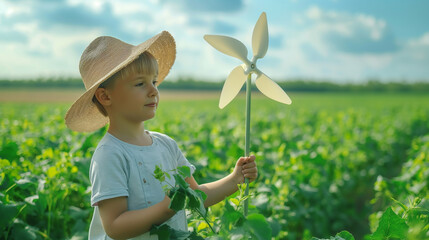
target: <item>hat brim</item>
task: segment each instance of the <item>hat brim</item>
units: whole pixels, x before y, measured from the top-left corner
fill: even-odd
[[[154,56],[158,63],[158,85],[165,79],[174,63],[176,54],[176,47],[174,38],[166,31],[164,31],[159,34],[138,45],[133,47],[128,58],[97,81],[90,87],[75,101],[67,112],[65,118],[66,126],[73,130],[80,132],[92,132],[104,126],[109,122],[109,118],[103,115],[92,101],[92,99],[99,85],[132,62],[136,59],[143,53],[147,51]]]

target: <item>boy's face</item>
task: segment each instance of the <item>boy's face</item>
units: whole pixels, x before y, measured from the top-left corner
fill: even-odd
[[[113,88],[109,90],[110,94],[111,102],[109,114],[110,117],[117,117],[126,119],[126,120],[138,123],[153,118],[155,115],[159,99],[159,93],[156,85],[157,79],[157,75],[153,74],[150,75],[137,73],[132,73],[124,78],[119,77],[115,82]]]

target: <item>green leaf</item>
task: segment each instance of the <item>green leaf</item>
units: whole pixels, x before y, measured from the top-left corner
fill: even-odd
[[[159,240],[178,240],[195,239],[199,239],[190,237],[191,236],[191,232],[187,231],[178,230],[170,227],[170,226],[164,223],[164,224],[158,226],[156,225],[152,226],[151,230],[150,231],[150,235],[158,234],[157,235]]]
[[[84,240],[88,238],[88,233],[84,231],[79,231],[81,232],[75,232],[71,238],[69,239],[72,240]]]
[[[242,212],[236,210],[231,204],[229,200],[231,199],[229,198],[225,200],[225,210],[226,210],[221,218],[224,225],[229,227],[232,224],[234,227],[234,229],[238,229],[236,228],[242,226],[245,221],[245,218]]]
[[[339,233],[337,233],[336,238],[336,240],[338,236],[340,240],[344,239],[345,240],[355,240],[354,236],[350,233],[347,231],[342,231]]]
[[[154,171],[154,177],[161,182],[164,182],[165,180],[165,173],[157,164]]]
[[[17,214],[19,210],[18,210],[20,206],[15,204],[7,205],[0,204],[0,211],[2,216],[0,218],[0,231],[3,232],[11,222]]]
[[[227,212],[234,211],[236,210],[232,207],[232,206],[229,200],[230,200],[230,198],[226,198],[224,202],[225,202],[225,208]]]
[[[198,192],[196,193],[200,194],[201,198],[202,198],[203,202],[207,199],[207,197],[206,193],[200,190],[197,189],[193,191]]]
[[[171,198],[172,198],[176,191],[178,191],[179,188],[177,187],[175,187],[171,189],[168,191],[168,197]]]
[[[58,173],[57,169],[55,168],[57,167],[52,166],[48,169],[47,174],[48,178],[50,178],[50,179],[55,177]]]
[[[189,204],[188,204],[190,208],[194,209],[196,208],[197,210],[202,203],[201,200],[195,191],[190,188],[187,188],[186,191],[186,195],[188,196],[189,200]]]
[[[229,200],[235,205],[238,207],[240,204],[239,200],[235,198],[230,198]]]
[[[171,179],[171,175],[167,172],[164,172],[165,176],[170,179]]]
[[[266,240],[264,239],[270,240],[272,236],[272,230],[270,226],[263,215],[261,214],[250,214],[249,216],[248,214],[245,224],[250,231],[254,234],[257,239],[262,240]]]
[[[419,207],[415,207],[415,208],[410,209],[410,212],[413,212],[420,215],[420,214],[423,215],[429,216],[429,210],[424,208]]]
[[[84,219],[88,216],[89,210],[90,209],[84,209],[73,206],[70,206],[68,210],[68,214],[71,218],[76,219]]]
[[[27,189],[31,187],[36,185],[36,183],[35,182],[28,178],[22,178],[15,182],[18,188],[19,187],[21,189]]]
[[[37,230],[36,228],[29,225],[21,221],[17,221],[15,222],[14,222],[10,237],[10,239],[23,239],[30,240],[37,239],[37,238],[36,234]]]
[[[175,240],[184,240],[188,239],[188,238],[191,234],[191,232],[187,231],[178,230],[173,228],[172,227],[170,231],[171,233],[170,239]]]
[[[18,150],[19,152],[19,147],[17,143],[13,141],[4,141],[0,149],[0,158],[3,158],[12,161],[18,159],[19,157]]]
[[[83,240],[88,239],[88,233],[83,231],[79,232],[74,232],[72,238],[71,236],[70,240]]]
[[[199,223],[199,224],[197,228],[197,232],[201,232],[200,231],[205,229],[209,227],[209,226],[206,222],[203,222]]]
[[[238,224],[239,226],[238,222],[244,219],[244,215],[240,212],[234,210],[230,211],[225,211],[225,212],[222,217],[222,222],[225,226],[229,226],[231,224],[235,226],[235,228]]]
[[[408,229],[409,228],[404,219],[401,218],[389,207],[383,214],[380,220],[379,225],[377,229],[370,237],[370,239],[375,240],[379,240],[393,238],[405,239],[407,235]]]
[[[183,177],[177,174],[174,175],[174,176],[176,183],[176,185],[178,185],[183,188],[185,189],[189,187],[189,184],[185,181]]]
[[[169,208],[177,212],[185,208],[186,195],[185,194],[182,189],[178,189],[174,194],[172,198],[170,203]]]
[[[204,240],[204,238],[200,236],[198,236],[196,232],[192,232],[189,236],[188,239],[191,240]]]
[[[188,206],[193,210],[197,210],[204,216],[205,216],[207,211],[206,210],[204,206],[204,203],[203,198],[200,193],[195,191],[190,188],[187,188],[186,190],[186,194],[189,200],[188,202]]]
[[[254,239],[252,238],[251,238],[247,230],[242,227],[235,227],[228,232],[228,238],[221,238],[221,240],[232,239],[243,240]]]
[[[393,201],[399,205],[404,211],[405,212],[409,211],[408,210],[408,209],[404,204],[397,200],[392,197],[390,197]]]
[[[158,239],[161,240],[169,240],[171,235],[170,230],[171,229],[167,224],[163,224],[158,226],[156,225],[152,226],[152,227],[150,230],[150,235],[158,235]]]
[[[280,232],[282,227],[280,222],[277,220],[270,219],[272,220],[268,221],[271,227],[272,231],[272,235],[275,239],[279,234]]]
[[[335,237],[331,237],[328,239],[322,239],[314,237],[311,238],[311,240],[355,240],[355,239],[352,234],[347,231],[342,231],[339,233],[337,233]]]
[[[26,198],[25,197],[25,202],[29,204],[34,206],[35,205],[34,201],[40,198],[39,197],[38,195],[32,195],[34,196],[30,196]]]
[[[187,177],[191,177],[191,172],[189,167],[187,166],[182,166],[177,168],[179,173],[185,178]]]

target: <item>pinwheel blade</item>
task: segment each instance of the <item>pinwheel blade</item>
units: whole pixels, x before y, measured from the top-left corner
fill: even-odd
[[[262,72],[257,78],[255,82],[256,85],[259,90],[266,96],[276,101],[286,104],[291,104],[292,102],[290,98],[289,97],[280,86],[264,74]]]
[[[267,20],[265,12],[263,12],[260,16],[254,28],[252,38],[252,47],[254,58],[263,58],[267,52],[269,40],[268,37],[268,31]]]
[[[232,70],[225,82],[221,93],[219,104],[219,108],[223,109],[223,108],[231,102],[239,92],[241,89],[243,85],[246,80],[247,76],[244,72],[244,70],[242,66],[238,66]]]
[[[208,43],[219,51],[230,56],[240,59],[243,63],[248,63],[247,55],[248,53],[247,49],[243,43],[236,39],[230,37],[218,35],[205,35],[204,38]]]

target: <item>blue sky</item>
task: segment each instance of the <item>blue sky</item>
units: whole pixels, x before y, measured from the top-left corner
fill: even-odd
[[[295,78],[344,82],[358,82],[374,78],[386,81],[392,80],[429,81],[429,0],[362,0],[358,1],[332,0],[305,1],[301,0],[153,0],[19,0],[0,0],[0,78],[22,78],[79,76],[78,64],[82,51],[97,36],[110,35],[132,44],[138,44],[163,30],[171,32],[177,42],[177,57],[169,78],[189,77],[215,81],[223,80],[239,62],[235,59],[218,52],[203,40],[204,34],[214,34],[227,35],[238,39],[246,45],[251,56],[251,36],[254,25],[263,10],[267,13],[270,43],[266,57],[258,61],[258,68],[277,81]]]

